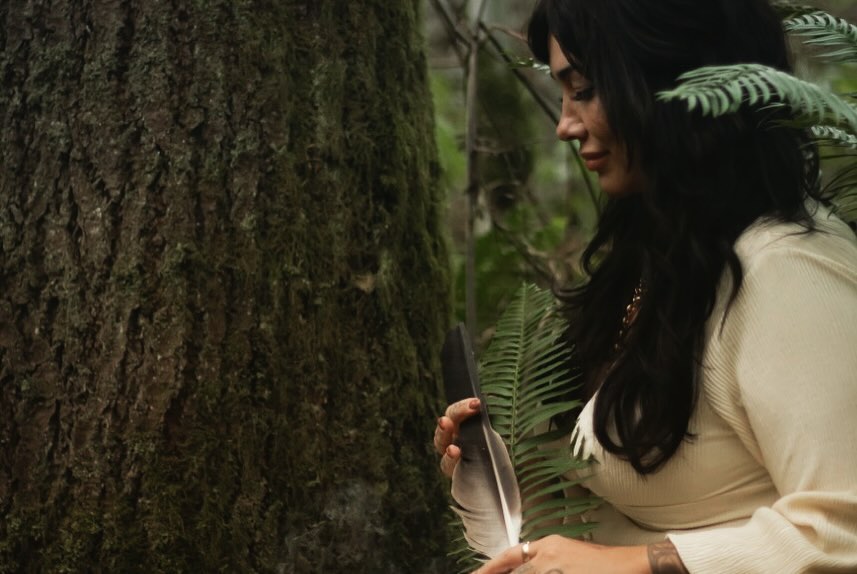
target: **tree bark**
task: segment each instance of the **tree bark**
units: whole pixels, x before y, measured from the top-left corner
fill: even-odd
[[[445,497],[429,444],[438,405],[437,356],[449,318],[447,260],[442,238],[430,99],[419,27],[419,1],[223,0],[8,0],[0,3],[0,154],[0,572],[443,572]]]

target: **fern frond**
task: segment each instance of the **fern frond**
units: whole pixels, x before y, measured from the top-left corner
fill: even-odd
[[[850,162],[840,169],[827,183],[822,191],[822,195],[830,202],[833,212],[846,222],[857,232],[857,160],[857,154],[842,154],[839,159],[845,159]]]
[[[585,471],[587,463],[572,457],[568,443],[569,429],[544,430],[555,415],[567,412],[579,406],[579,402],[565,398],[575,384],[566,366],[570,357],[570,351],[560,338],[567,326],[558,311],[552,292],[529,285],[524,285],[498,322],[496,332],[480,364],[480,377],[494,428],[506,441],[518,476],[525,513],[522,534],[529,539],[553,533],[577,537],[593,525],[563,524],[564,520],[595,506],[598,500],[593,497],[566,497],[564,493],[579,482],[566,477],[570,471]]]
[[[498,322],[496,331],[480,365],[480,377],[492,417],[492,425],[508,443],[513,465],[517,466],[518,446],[537,426],[555,414],[574,407],[577,403],[559,402],[548,403],[542,408],[531,408],[543,403],[546,396],[557,397],[570,389],[571,381],[562,366],[569,360],[569,349],[559,341],[564,327],[561,318],[555,311],[552,293],[525,284],[521,289]]]
[[[814,12],[793,17],[784,22],[784,30],[802,38],[807,45],[820,46],[835,50],[822,53],[821,57],[834,62],[857,61],[857,26],[851,24],[844,19],[835,17],[823,11],[814,11]]]
[[[825,184],[822,190],[822,197],[828,201],[832,211],[848,224],[857,232],[857,135],[827,126],[816,126],[811,130],[823,152],[819,157],[826,162],[830,162],[831,167],[834,171],[834,175]]]
[[[832,126],[819,125],[811,127],[811,133],[818,143],[823,146],[839,147],[857,150],[857,135],[853,134]]]
[[[845,192],[840,191],[836,196],[832,203],[834,213],[847,223],[857,232],[857,188],[852,188]]]
[[[772,5],[775,10],[783,20],[794,18],[803,15],[813,13],[818,11],[817,7],[812,6],[792,1],[787,0],[783,1],[773,2]]]
[[[530,68],[548,75],[550,74],[550,69],[549,65],[537,61],[533,58],[518,58],[508,63],[511,68]]]
[[[469,547],[463,535],[461,538],[454,541],[457,549],[447,555],[455,558],[456,574],[471,574],[475,568],[478,568],[486,560]]]
[[[836,94],[813,83],[802,80],[782,71],[759,64],[741,64],[735,65],[706,67],[695,69],[680,76],[681,84],[672,90],[659,92],[658,99],[662,101],[685,101],[691,111],[698,109],[705,115],[718,116],[738,111],[743,105],[779,107],[785,105],[791,108],[795,124],[808,128],[818,123],[857,133],[857,108]]]
[[[567,367],[571,353],[561,338],[566,326],[551,292],[531,285],[523,285],[497,323],[495,333],[479,364],[481,385],[493,426],[506,443],[518,478],[524,510],[522,535],[526,538],[536,538],[551,534],[578,536],[593,528],[593,524],[564,524],[567,518],[576,516],[598,504],[598,498],[565,496],[566,492],[581,481],[566,477],[571,471],[584,472],[589,464],[572,456],[569,441],[570,429],[547,430],[551,417],[578,407],[580,402],[566,398],[575,383]],[[462,551],[462,561],[473,566],[476,554]]]

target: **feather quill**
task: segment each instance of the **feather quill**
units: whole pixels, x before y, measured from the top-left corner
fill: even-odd
[[[482,395],[469,336],[464,326],[460,324],[447,335],[442,352],[443,375],[447,399],[450,403],[474,396],[479,398],[482,406],[480,416],[469,419],[460,425],[457,443],[463,453],[453,473],[452,482],[452,496],[458,506],[453,508],[461,518],[465,529],[465,538],[474,550],[489,557],[493,557],[519,542],[522,522],[520,491],[510,457],[502,438],[491,426],[487,410],[487,403]]]

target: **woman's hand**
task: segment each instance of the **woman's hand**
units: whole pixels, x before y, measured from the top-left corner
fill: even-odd
[[[442,455],[440,466],[443,473],[447,476],[451,477],[454,469],[461,455],[460,449],[451,443],[457,438],[460,423],[480,411],[480,401],[476,398],[468,398],[449,405],[444,415],[440,417],[434,434],[434,446],[438,453]]]
[[[651,570],[646,546],[612,547],[593,544],[555,535],[529,543],[528,551],[529,560],[524,563],[523,545],[516,545],[482,566],[475,574],[651,574]]]

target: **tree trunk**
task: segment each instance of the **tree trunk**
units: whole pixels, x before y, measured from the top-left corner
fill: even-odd
[[[416,0],[341,2],[314,0],[8,0],[0,3],[0,154],[0,572],[442,572],[445,497],[429,442],[438,406],[437,357],[449,316],[447,264],[441,233],[431,110]]]

